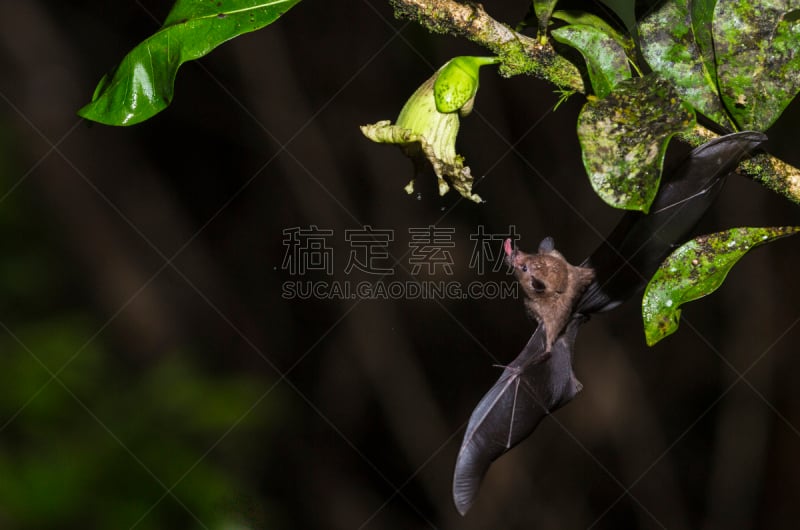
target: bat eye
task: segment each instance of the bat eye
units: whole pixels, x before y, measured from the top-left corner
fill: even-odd
[[[536,278],[532,278],[531,283],[533,288],[536,293],[540,293],[544,292],[546,287],[544,283]]]
[[[527,265],[523,265],[522,264],[521,269],[523,272],[527,272],[528,270],[528,269]]]

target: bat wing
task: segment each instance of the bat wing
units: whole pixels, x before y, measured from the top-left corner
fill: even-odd
[[[499,379],[476,406],[469,421],[455,467],[453,483],[453,495],[456,507],[462,515],[469,509],[477,495],[480,484],[491,463],[531,434],[545,416],[567,403],[579,392],[582,386],[572,371],[572,359],[574,342],[578,327],[586,318],[576,314],[552,347],[550,353],[546,353],[546,340],[544,326],[539,326],[517,358],[505,368]]]
[[[586,314],[611,309],[634,295],[643,288],[661,263],[677,245],[683,242],[717,196],[727,177],[736,167],[742,158],[760,146],[768,138],[760,132],[746,131],[719,137],[696,148],[666,177],[647,215],[637,212],[629,212],[604,242],[583,265],[595,269],[595,280],[584,293],[576,309]]]
[[[453,494],[457,509],[463,515],[475,500],[482,479],[492,462],[531,434],[545,416],[567,403],[580,391],[581,387],[572,370],[573,347],[578,327],[587,319],[583,315],[611,309],[641,290],[668,253],[687,236],[716,197],[729,173],[734,171],[740,160],[766,140],[766,136],[757,132],[740,132],[720,137],[695,149],[665,178],[648,215],[633,212],[626,214],[608,238],[582,265],[595,269],[596,279],[586,290],[576,306],[576,314],[553,346],[550,355],[546,353],[544,327],[539,326],[521,353],[503,372],[500,378],[477,405],[470,419],[455,467]]]

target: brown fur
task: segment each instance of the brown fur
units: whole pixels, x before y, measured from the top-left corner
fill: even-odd
[[[528,254],[516,249],[506,256],[506,260],[514,269],[514,273],[526,295],[525,305],[531,317],[544,327],[546,335],[546,352],[550,351],[553,343],[562,332],[572,314],[574,306],[580,296],[594,278],[594,270],[589,268],[573,266],[557,251],[552,248],[552,239],[547,245],[543,242],[538,253]]]

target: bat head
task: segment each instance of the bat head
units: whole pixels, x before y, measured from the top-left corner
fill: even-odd
[[[564,328],[572,314],[574,303],[594,277],[593,269],[572,266],[555,248],[552,238],[547,237],[540,243],[537,253],[529,254],[512,247],[510,239],[504,241],[505,260],[513,269],[526,297],[525,304],[530,314],[540,325],[544,325],[546,333],[547,352]]]
[[[512,247],[511,240],[507,238],[504,243],[505,260],[513,269],[516,277],[521,284],[528,298],[545,298],[565,291],[568,278],[568,265],[563,256],[554,249],[553,238],[547,237],[542,242],[537,253],[529,254]]]

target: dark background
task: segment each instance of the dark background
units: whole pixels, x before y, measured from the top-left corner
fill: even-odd
[[[490,528],[794,528],[800,517],[800,392],[798,388],[798,240],[788,239],[759,249],[737,264],[718,293],[685,307],[679,332],[651,349],[645,346],[637,301],[593,319],[578,336],[576,370],[584,392],[490,470],[474,508],[464,519],[455,513],[449,481],[466,422],[473,407],[527,340],[531,329],[520,300],[287,300],[280,295],[285,281],[358,280],[344,273],[348,250],[343,231],[369,225],[396,233],[389,251],[401,260],[393,279],[407,281],[409,228],[433,225],[454,229],[453,275],[424,279],[506,281],[503,271],[479,276],[467,266],[473,246],[468,237],[481,224],[491,234],[516,226],[523,249],[533,249],[546,234],[573,263],[587,257],[621,215],[595,197],[582,168],[574,127],[583,98],[575,96],[557,109],[552,85],[530,78],[501,79],[485,67],[475,113],[463,122],[458,147],[472,168],[484,205],[436,194],[433,174],[418,180],[419,197],[402,192],[413,169],[397,149],[368,142],[357,126],[395,117],[408,95],[451,55],[484,53],[466,41],[430,35],[414,24],[395,20],[387,1],[302,2],[272,27],[234,40],[178,73],[175,102],[164,112],[137,127],[115,128],[82,122],[74,113],[88,101],[99,78],[160,25],[170,1],[29,1],[0,3],[0,439],[0,527],[13,529],[100,528],[323,528],[327,529]],[[743,177],[733,177],[701,227],[706,232],[734,226],[800,224],[797,207]],[[293,277],[284,267],[284,229],[313,226],[334,231],[334,278],[318,272]],[[790,108],[770,132],[769,150],[798,167],[797,107]],[[488,9],[498,18],[513,24],[528,10],[525,2]],[[670,161],[686,149],[674,143]]]

